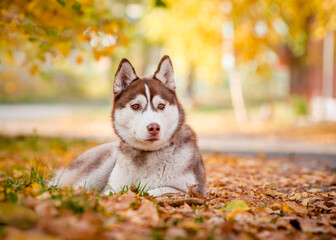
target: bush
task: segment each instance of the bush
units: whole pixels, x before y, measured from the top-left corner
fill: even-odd
[[[296,115],[303,116],[304,116],[308,115],[309,111],[309,106],[308,101],[305,97],[298,95],[292,97],[292,107]]]

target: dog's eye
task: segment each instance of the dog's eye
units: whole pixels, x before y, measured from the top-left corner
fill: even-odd
[[[159,104],[158,107],[158,109],[163,110],[165,107],[165,105],[163,104]]]
[[[138,104],[135,104],[131,105],[131,106],[133,110],[138,110],[140,107],[140,105]]]

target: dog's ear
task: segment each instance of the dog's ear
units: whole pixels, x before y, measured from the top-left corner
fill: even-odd
[[[155,73],[154,74],[154,78],[155,78],[161,81],[167,87],[172,90],[175,90],[175,87],[174,72],[173,68],[172,63],[169,56],[166,55],[162,57],[160,61],[157,69]]]
[[[116,95],[120,93],[126,89],[134,80],[138,79],[138,77],[133,67],[129,61],[127,59],[123,58],[120,63],[117,70],[117,71],[115,75],[114,86],[113,88],[115,96]]]

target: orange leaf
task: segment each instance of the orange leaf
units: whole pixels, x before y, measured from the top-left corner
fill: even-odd
[[[83,60],[82,56],[77,56],[77,59],[76,60],[77,64],[81,64],[83,61]]]

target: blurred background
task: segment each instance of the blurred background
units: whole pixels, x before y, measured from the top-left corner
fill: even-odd
[[[1,0],[0,8],[0,133],[13,135],[32,134],[38,135],[106,139],[115,139],[109,117],[112,100],[112,87],[114,75],[120,60],[125,57],[131,61],[140,76],[153,74],[161,57],[166,54],[170,55],[174,66],[178,94],[187,111],[187,120],[199,135],[201,148],[217,151],[235,151],[245,147],[250,151],[267,151],[267,146],[275,152],[292,151],[298,147],[289,140],[315,143],[302,146],[308,154],[319,143],[329,144],[320,153],[336,154],[336,111],[336,71],[335,54],[336,0],[210,0],[153,0],[135,1],[113,0]],[[278,144],[269,146],[272,141]]]

